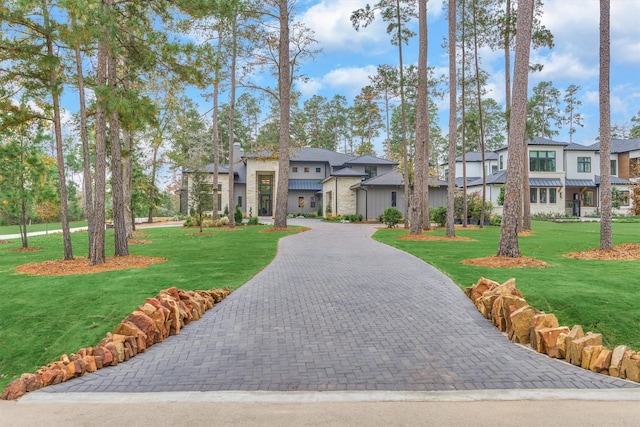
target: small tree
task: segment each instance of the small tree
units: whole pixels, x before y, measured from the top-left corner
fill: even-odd
[[[203,217],[205,212],[212,209],[213,205],[213,196],[211,190],[211,185],[206,182],[205,178],[205,174],[199,173],[194,173],[193,175],[190,195],[190,199],[194,213],[199,224],[200,232],[203,232]]]

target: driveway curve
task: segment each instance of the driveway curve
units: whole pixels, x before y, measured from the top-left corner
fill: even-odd
[[[371,239],[375,227],[368,225],[324,223],[316,220],[297,220],[291,222],[312,227],[310,231],[287,237],[280,241],[278,254],[271,264],[204,316],[161,344],[156,345],[129,361],[65,383],[43,389],[35,393],[79,392],[269,391],[425,391],[535,389],[587,389],[632,388],[637,384],[589,372],[561,361],[548,358],[511,342],[478,313],[472,304],[449,278],[419,259]]]

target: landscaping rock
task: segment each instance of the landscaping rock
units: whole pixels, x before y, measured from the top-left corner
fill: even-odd
[[[554,358],[559,358],[560,352],[557,347],[558,337],[561,334],[565,334],[569,333],[569,328],[565,326],[561,327],[538,329],[536,342],[537,346],[536,351],[550,356]]]
[[[615,348],[612,353],[611,360],[609,368],[609,375],[615,377],[620,377],[620,373],[622,361],[625,354],[629,349],[627,346],[621,345]]]
[[[569,353],[569,363],[578,366],[582,366],[582,354],[585,347],[589,346],[598,345],[602,345],[602,338],[601,334],[588,334],[581,338],[577,338],[571,341],[567,350],[568,355]]]
[[[624,354],[621,365],[619,376],[622,379],[627,379],[627,371],[629,367],[631,358],[635,353],[635,351],[631,350],[627,350]]]
[[[513,342],[525,344],[529,344],[530,341],[529,336],[532,319],[535,315],[540,314],[540,311],[530,306],[523,306],[513,312],[510,316],[511,329],[509,333],[510,338]]]
[[[640,382],[640,353],[633,352],[627,360],[626,369],[626,379],[636,382]]]
[[[602,350],[603,346],[601,345],[591,345],[585,347],[582,352],[581,368],[589,370],[593,362],[595,365],[595,361]]]
[[[565,348],[565,359],[568,363],[570,359],[569,347],[570,349],[570,343],[575,339],[584,337],[584,333],[581,325],[574,325],[570,332],[566,335],[564,348]]]
[[[486,318],[491,319],[491,311],[496,298],[499,296],[516,296],[522,298],[522,294],[515,286],[515,279],[513,278],[500,285],[484,292],[476,301],[476,307]]]
[[[136,326],[141,331],[146,335],[145,348],[147,348],[153,345],[156,334],[159,334],[159,331],[156,326],[153,320],[142,311],[137,310],[125,318],[124,322],[129,322]]]
[[[465,293],[471,300],[475,304],[476,300],[481,296],[488,290],[490,290],[499,286],[499,283],[483,277],[481,277],[476,284],[466,288]]]
[[[538,342],[538,336],[537,332],[541,329],[548,328],[555,328],[559,327],[558,321],[555,315],[542,313],[532,317],[529,333],[530,344],[533,349],[541,353],[541,346]]]
[[[592,371],[606,375],[609,375],[609,368],[611,364],[611,360],[613,352],[612,350],[605,348],[604,347],[595,360],[595,361],[590,368]]]
[[[491,319],[493,324],[502,332],[507,332],[511,323],[510,314],[517,309],[528,305],[524,299],[518,296],[508,295],[500,295],[495,300],[491,312]]]
[[[18,399],[23,396],[26,392],[26,385],[24,380],[22,376],[21,377],[11,382],[3,391],[2,395],[0,395],[0,399],[5,400],[14,400]],[[22,375],[27,375],[26,373]]]

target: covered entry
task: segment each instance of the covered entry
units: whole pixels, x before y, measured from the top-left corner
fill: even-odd
[[[273,174],[259,174],[257,178],[258,180],[258,216],[272,216],[273,214],[272,204],[273,198],[273,188],[274,178]]]

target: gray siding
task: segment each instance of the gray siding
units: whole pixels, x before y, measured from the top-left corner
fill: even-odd
[[[234,190],[235,202],[237,205],[238,201],[238,197],[242,197],[241,211],[248,214],[248,212],[246,212],[247,203],[246,196],[246,185],[244,184],[234,184]],[[256,214],[254,211],[253,213],[254,217]]]
[[[385,209],[392,206],[392,192],[396,191],[396,208],[404,214],[404,191],[402,187],[369,187],[367,191],[360,189],[358,190],[357,201],[358,205],[357,209],[357,213],[370,220],[376,220],[382,215]],[[442,206],[446,206],[446,200],[447,192],[446,188],[429,187],[429,204],[430,208],[436,208]]]
[[[326,163],[296,162],[292,161],[290,165],[290,172],[289,179],[304,179],[321,180],[327,177],[326,168]],[[304,172],[305,168],[308,168],[309,172]],[[316,168],[320,168],[320,172],[316,172]],[[294,168],[298,168],[296,172],[294,172]]]

